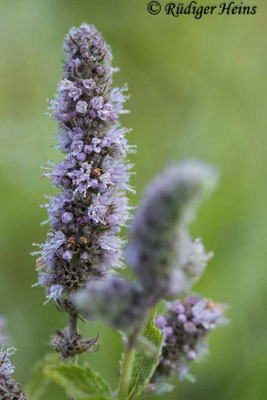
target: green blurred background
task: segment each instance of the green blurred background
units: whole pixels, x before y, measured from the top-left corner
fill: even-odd
[[[267,321],[266,308],[267,294],[265,225],[267,221],[266,200],[267,191],[266,176],[266,102],[267,85],[266,78],[267,61],[266,54],[266,3],[254,0],[259,12],[254,16],[207,16],[197,22],[191,15],[176,19],[162,14],[153,17],[146,12],[147,0],[8,0],[0,0],[1,80],[0,115],[1,137],[1,213],[0,236],[1,244],[0,313],[8,316],[10,333],[19,350],[15,358],[17,378],[25,385],[35,362],[48,350],[49,335],[58,327],[64,327],[66,317],[55,310],[52,304],[43,307],[44,294],[41,288],[30,288],[37,281],[33,258],[29,256],[33,242],[44,242],[47,226],[40,227],[40,222],[46,218],[45,212],[39,208],[44,193],[52,193],[53,189],[49,182],[40,180],[40,167],[49,159],[57,160],[61,155],[52,148],[51,136],[56,132],[57,124],[45,115],[47,98],[53,97],[61,72],[62,53],[61,48],[64,35],[69,28],[84,21],[95,24],[113,48],[114,65],[121,69],[114,82],[119,85],[128,82],[131,98],[128,104],[132,114],[123,117],[122,123],[134,130],[129,136],[130,143],[138,146],[138,153],[131,157],[138,175],[131,180],[138,190],[132,201],[136,204],[144,186],[168,161],[194,156],[218,165],[221,171],[220,187],[200,211],[198,219],[192,226],[192,234],[202,236],[207,249],[215,251],[215,257],[210,263],[205,275],[195,289],[204,295],[230,304],[229,315],[232,324],[213,333],[210,343],[210,356],[205,363],[193,365],[192,371],[197,377],[197,384],[180,383],[174,393],[165,395],[164,400],[211,400],[264,400],[267,395]],[[91,364],[102,372],[114,387],[117,382],[119,354],[122,347],[119,336],[101,323],[83,327],[82,331],[92,335],[101,330],[102,351],[91,356]],[[64,392],[52,385],[45,399],[64,399]],[[149,394],[148,399],[157,398]]]

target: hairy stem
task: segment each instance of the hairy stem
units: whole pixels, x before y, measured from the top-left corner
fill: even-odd
[[[76,313],[69,313],[68,320],[69,338],[72,338],[77,332],[77,326],[78,318]]]
[[[131,371],[134,358],[134,353],[136,341],[139,331],[136,331],[133,335],[129,337],[123,361],[121,370],[121,374],[118,391],[118,395],[117,399],[120,400],[126,400],[128,393],[128,387],[129,387]]]

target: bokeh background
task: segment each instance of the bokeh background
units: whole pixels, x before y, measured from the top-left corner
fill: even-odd
[[[255,400],[267,399],[267,322],[266,229],[267,216],[266,109],[267,101],[266,14],[267,8],[263,1],[249,0],[259,6],[256,16],[207,16],[197,21],[191,16],[172,18],[162,14],[153,17],[146,12],[147,0],[44,0],[2,0],[0,4],[0,31],[1,53],[0,63],[1,89],[0,103],[1,153],[0,240],[1,244],[0,281],[0,313],[8,317],[10,334],[19,350],[15,358],[17,378],[26,386],[34,363],[49,350],[48,344],[50,335],[57,327],[64,327],[67,319],[50,304],[44,307],[44,294],[41,288],[30,288],[36,281],[34,260],[29,254],[32,249],[32,242],[44,242],[47,226],[40,227],[40,222],[46,218],[45,211],[39,208],[44,193],[53,193],[53,188],[48,181],[40,180],[41,167],[48,159],[58,160],[62,156],[51,147],[53,135],[58,127],[46,114],[46,99],[53,97],[61,72],[63,56],[61,47],[64,35],[69,28],[84,21],[95,24],[112,46],[115,65],[121,69],[114,82],[119,85],[128,82],[131,98],[128,104],[132,114],[123,117],[122,123],[134,130],[129,136],[130,143],[138,145],[138,153],[131,157],[137,173],[131,180],[138,193],[131,200],[136,205],[146,183],[170,160],[196,157],[218,165],[221,171],[220,187],[202,208],[192,230],[193,235],[201,235],[208,250],[213,249],[216,256],[210,263],[205,275],[194,289],[202,294],[230,304],[229,314],[231,324],[214,332],[210,341],[210,356],[205,363],[194,365],[192,369],[197,378],[197,384],[182,382],[172,394],[166,394],[163,399],[196,400]],[[91,364],[116,386],[119,356],[122,345],[117,333],[100,323],[82,327],[83,332],[93,335],[100,330],[103,350],[91,356]],[[52,385],[44,398],[61,400],[65,398],[62,390]],[[148,400],[156,399],[154,395],[147,395]]]

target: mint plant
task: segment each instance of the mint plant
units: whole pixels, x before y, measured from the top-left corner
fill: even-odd
[[[171,389],[168,378],[176,373],[179,379],[192,379],[188,366],[207,352],[207,336],[215,327],[225,323],[225,306],[191,293],[192,286],[201,276],[213,253],[206,253],[200,237],[193,241],[188,229],[195,216],[197,208],[216,186],[218,173],[215,168],[203,162],[191,160],[170,164],[149,184],[137,209],[131,217],[127,193],[134,190],[129,182],[132,166],[126,156],[136,149],[127,143],[126,134],[130,131],[120,125],[119,115],[126,112],[123,107],[127,99],[126,88],[112,88],[112,76],[116,70],[111,66],[112,56],[110,48],[93,25],[82,24],[79,28],[72,28],[66,35],[63,48],[66,58],[56,97],[50,103],[51,116],[58,122],[57,147],[63,152],[64,160],[57,163],[50,162],[43,176],[50,178],[53,185],[59,189],[55,196],[46,196],[47,222],[50,226],[45,243],[38,246],[37,257],[38,284],[45,289],[46,303],[53,302],[59,310],[68,315],[68,326],[63,329],[57,329],[51,339],[52,352],[37,364],[27,391],[29,400],[42,399],[49,381],[54,381],[65,390],[67,399],[128,400],[140,398],[145,392],[152,391],[161,394]],[[78,355],[101,350],[101,337],[85,338],[79,333],[78,320],[89,321],[97,318],[102,319],[120,333],[125,347],[119,368],[120,376],[117,388],[113,388],[87,363],[81,363]],[[13,368],[9,358],[13,351],[0,349],[0,392],[5,400],[26,399],[19,386],[10,378]],[[129,240],[121,239],[121,228],[127,226]],[[165,303],[165,313],[157,316],[157,304]],[[129,268],[131,280],[121,273],[121,268]]]

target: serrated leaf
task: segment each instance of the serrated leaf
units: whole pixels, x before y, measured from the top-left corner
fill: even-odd
[[[77,400],[108,400],[112,399],[112,392],[110,387],[107,382],[103,379],[99,373],[93,371],[87,363],[83,366],[59,364],[61,365],[47,365],[43,371],[45,375],[58,384],[65,390],[67,394]]]
[[[150,346],[153,351],[147,351],[142,348],[135,351],[134,361],[133,364],[130,382],[128,399],[133,399],[141,395],[149,383],[152,376],[158,364],[159,360],[159,356],[161,351],[163,338],[162,333],[156,328],[155,323],[155,310],[152,310],[146,323],[143,330],[142,335],[145,342],[150,344]],[[147,350],[149,347],[147,345]]]
[[[31,380],[28,385],[26,391],[30,400],[38,400],[42,398],[49,383],[49,378],[43,374],[43,370],[44,368],[47,364],[58,363],[58,355],[55,353],[49,353],[45,355],[45,356],[42,360],[37,362],[36,366],[34,367]]]

